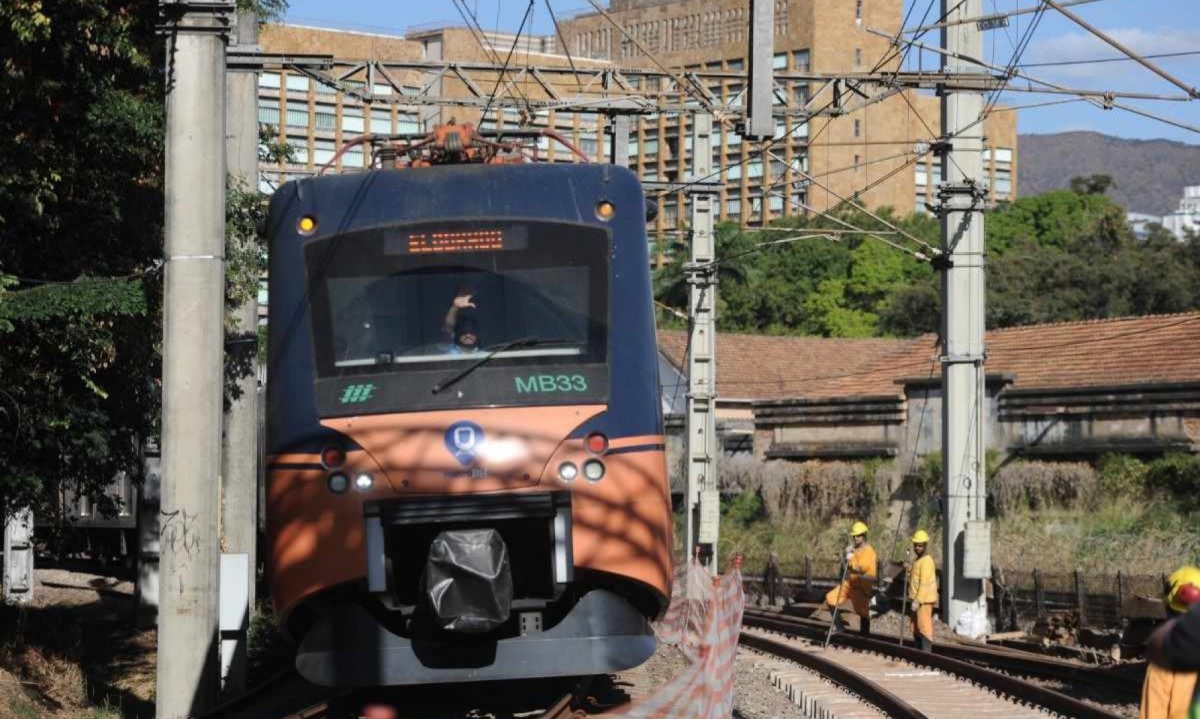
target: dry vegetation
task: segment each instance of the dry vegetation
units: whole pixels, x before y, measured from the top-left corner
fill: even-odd
[[[135,719],[153,717],[154,652],[155,642],[153,630],[137,630],[129,623],[133,589],[130,584],[107,577],[55,569],[39,569],[32,607],[0,606],[0,719]]]
[[[989,511],[993,525],[993,563],[1003,568],[1057,572],[1079,569],[1092,573],[1157,574],[1200,559],[1200,535],[1193,530],[1200,511],[1194,496],[1200,485],[1200,459],[1175,455],[1149,462],[1114,454],[1092,464],[1021,461],[1000,462],[989,456]],[[726,504],[721,532],[722,555],[743,554],[752,573],[764,564],[770,552],[777,553],[785,573],[800,573],[804,558],[811,557],[817,575],[835,573],[849,521],[862,517],[872,526],[871,540],[882,560],[901,560],[907,547],[906,534],[918,526],[940,533],[940,458],[933,454],[905,476],[900,491],[889,499],[881,499],[881,478],[895,477],[898,470],[892,463],[803,462],[758,461],[748,457],[725,458],[719,466],[722,484],[742,492]],[[935,542],[930,551],[940,563],[940,543]]]

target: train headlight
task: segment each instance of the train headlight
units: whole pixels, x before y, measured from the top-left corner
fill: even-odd
[[[366,492],[372,488],[374,480],[372,474],[364,472],[356,476],[354,480],[354,484],[357,491],[362,492]]]
[[[585,462],[583,466],[583,472],[585,477],[590,481],[599,481],[605,475],[605,466],[601,461],[592,459]]]
[[[340,494],[345,492],[349,485],[349,480],[346,475],[339,473],[330,474],[327,480],[327,486],[330,491],[336,494]]]
[[[297,229],[300,234],[309,235],[316,231],[317,223],[315,216],[305,215],[300,218],[297,223]]]
[[[604,221],[609,221],[615,216],[615,207],[613,203],[607,200],[602,200],[596,205],[595,212],[597,217]]]
[[[558,469],[559,477],[564,481],[573,481],[578,475],[578,469],[574,463],[568,461],[561,463]]]

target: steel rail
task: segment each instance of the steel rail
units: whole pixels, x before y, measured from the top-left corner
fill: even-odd
[[[738,638],[740,644],[798,663],[822,675],[858,696],[866,702],[874,705],[895,719],[928,719],[926,715],[887,689],[869,679],[818,654],[762,637],[743,634]]]
[[[1079,719],[1121,719],[1119,715],[1083,702],[1061,693],[968,661],[950,656],[950,652],[963,649],[946,645],[935,645],[935,652],[927,652],[881,640],[847,633],[838,633],[833,636],[833,643],[852,648],[878,653],[947,672],[978,683],[1023,701],[1032,702],[1046,709]],[[815,639],[824,633],[824,625],[806,620],[748,608],[743,616],[744,625]],[[1025,671],[1034,663],[1027,660],[1019,671]],[[990,655],[986,661],[1000,661],[1004,658]]]
[[[940,654],[965,661],[978,663],[1039,678],[1070,682],[1083,682],[1099,685],[1123,685],[1118,687],[1133,692],[1140,690],[1140,683],[1128,677],[1097,672],[1097,667],[1084,665],[1064,659],[1042,655],[1010,647],[985,645],[969,640],[957,639],[953,642],[936,645],[936,651]],[[823,625],[813,620],[761,610],[747,609],[747,613],[770,618],[777,618],[815,628]]]

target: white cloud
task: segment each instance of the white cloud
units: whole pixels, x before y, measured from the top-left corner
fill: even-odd
[[[1178,89],[1135,62],[1116,63],[1110,62],[1048,67],[1028,67],[1025,72],[1040,79],[1093,89],[1172,93]],[[1022,63],[1042,63],[1118,57],[1122,54],[1097,37],[1081,30],[1051,35],[1035,36],[1022,59]],[[1142,28],[1103,29],[1106,34],[1140,54],[1159,54],[1200,51],[1200,30],[1175,30],[1153,31]],[[1188,83],[1200,85],[1200,55],[1187,57],[1159,59],[1153,62]]]

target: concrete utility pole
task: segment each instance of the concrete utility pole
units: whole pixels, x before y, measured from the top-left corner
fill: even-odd
[[[33,601],[34,575],[34,549],[33,542],[34,520],[32,509],[27,507],[13,513],[4,524],[3,551],[4,568],[3,581],[3,598],[5,603],[18,604],[27,604]]]
[[[245,575],[232,585],[242,591],[231,592],[232,587],[222,582],[222,688],[225,693],[237,693],[245,690],[248,628],[255,602],[258,480],[257,381],[257,295],[253,294],[235,313],[235,333],[226,344],[226,360],[241,373],[237,381],[239,396],[232,401],[226,414],[222,460],[221,529],[222,562],[232,561],[247,568]],[[250,70],[229,70],[227,77],[226,156],[230,183],[252,193],[257,191],[258,168],[257,71]],[[253,11],[240,10],[237,15],[237,49],[258,52],[258,19]],[[237,237],[234,242],[254,244],[253,237]],[[234,626],[226,626],[225,616],[232,616]]]
[[[742,135],[748,139],[760,141],[769,139],[774,133],[773,103],[774,85],[773,76],[774,42],[774,10],[775,0],[750,0],[751,14],[748,55],[750,61],[747,105],[748,111],[742,130]]]
[[[611,115],[607,130],[609,134],[609,155],[610,163],[625,167],[629,167],[629,146],[631,130],[631,123],[628,115]]]
[[[218,694],[218,551],[217,530],[221,443],[224,317],[225,151],[225,54],[233,1],[163,2],[167,41],[165,204],[165,269],[162,446],[163,483],[161,501],[161,572],[156,703],[158,719],[181,719],[202,714],[215,705]]]
[[[688,361],[689,383],[686,431],[687,468],[686,503],[687,533],[685,548],[689,562],[698,544],[709,569],[715,574],[717,570],[717,548],[719,536],[719,495],[716,464],[718,451],[715,428],[716,374],[715,339],[716,277],[713,209],[714,197],[706,187],[692,192],[692,214],[691,260],[684,268],[689,286],[689,318]],[[693,181],[705,180],[711,172],[713,119],[709,114],[699,113],[693,116]]]
[[[943,586],[946,621],[953,628],[965,612],[987,612],[982,580],[990,574],[990,537],[986,524],[984,339],[985,327],[984,229],[982,173],[982,91],[956,89],[942,93],[942,128],[949,141],[941,157],[944,182],[939,187],[944,269],[942,283],[944,356],[942,360],[943,414],[943,477],[945,520]],[[946,73],[979,73],[982,69],[956,58],[981,56],[981,32],[975,23],[953,24],[960,18],[978,16],[982,0],[942,1],[942,10],[948,26],[942,29],[943,69]]]

